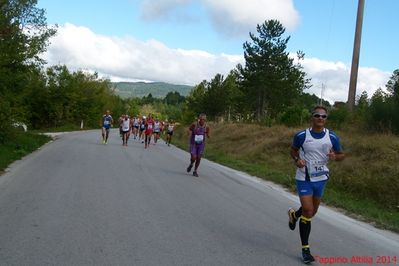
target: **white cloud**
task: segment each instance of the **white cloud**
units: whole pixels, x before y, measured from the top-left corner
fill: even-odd
[[[155,81],[162,81],[177,84],[195,85],[204,80],[210,80],[218,73],[226,75],[239,63],[243,63],[243,55],[212,54],[205,51],[195,50],[172,49],[157,40],[140,41],[130,37],[120,38],[114,38],[95,34],[87,28],[68,24],[58,28],[58,34],[53,39],[44,57],[50,65],[59,64],[65,64],[68,68],[73,70],[82,69],[97,72],[105,77],[109,77],[113,81],[132,81],[136,80]],[[307,57],[301,62],[313,86],[307,92],[320,96],[322,84],[326,86],[322,97],[330,102],[347,100],[350,71],[350,66],[341,62],[331,62]],[[374,68],[360,67],[358,78],[357,94],[360,95],[365,89],[370,97],[378,87],[384,88],[392,73],[384,72]]]
[[[246,37],[249,31],[254,32],[257,24],[261,24],[266,20],[273,19],[277,19],[285,26],[287,30],[291,31],[295,29],[299,22],[299,15],[294,6],[293,0],[248,0],[246,1],[238,0],[157,0],[143,0],[142,5],[142,17],[147,20],[166,20],[171,18],[171,14],[175,12],[179,18],[185,17],[188,20],[196,19],[190,16],[188,9],[184,10],[189,4],[198,3],[203,6],[208,13],[212,24],[217,32],[224,36],[235,37]]]
[[[79,69],[88,69],[96,71],[107,77],[129,80],[135,79],[142,80],[161,81],[179,84],[195,85],[205,79],[209,79],[218,73],[226,75],[243,57],[225,54],[215,55],[204,51],[194,50],[171,49],[167,47],[162,43],[156,40],[141,41],[129,37],[121,38],[114,38],[95,34],[87,28],[83,27],[79,27],[72,24],[66,24],[58,29],[58,33],[52,40],[47,52],[44,57],[50,65],[59,64],[65,64],[69,68],[74,70]]]
[[[142,1],[141,10],[142,18],[146,20],[171,19],[170,18],[170,16],[172,12],[178,8],[178,7],[183,6],[183,7],[191,2],[192,0],[156,0],[144,0]],[[181,15],[182,17],[186,17],[186,19],[190,19],[187,16]]]
[[[323,98],[331,102],[332,103],[336,101],[342,101],[346,102],[348,97],[349,82],[350,76],[350,65],[347,65],[341,62],[333,62],[325,61],[315,58],[305,58],[301,63],[303,66],[305,71],[312,80],[311,81],[312,87],[305,92],[312,93],[320,97],[323,85],[324,85]],[[392,73],[382,71],[375,68],[367,67],[359,67],[356,94],[360,95],[363,91],[367,92],[369,97],[371,97],[375,91],[379,88],[385,89],[385,85]]]
[[[295,9],[292,0],[249,0],[245,1],[239,0],[220,0],[216,1],[212,0],[202,0],[211,15],[213,24],[217,30],[225,35],[240,36],[247,36],[249,31],[254,32],[255,26],[258,24],[262,24],[265,20],[274,19],[278,20],[289,30],[293,30],[299,22],[299,14]]]

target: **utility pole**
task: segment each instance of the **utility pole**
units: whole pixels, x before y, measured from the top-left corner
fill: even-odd
[[[348,97],[348,101],[347,103],[350,111],[352,111],[354,107],[355,103],[356,89],[358,72],[359,62],[360,49],[361,39],[362,28],[364,8],[365,0],[359,0],[358,2],[358,6],[356,26],[353,53],[351,69],[349,89]]]

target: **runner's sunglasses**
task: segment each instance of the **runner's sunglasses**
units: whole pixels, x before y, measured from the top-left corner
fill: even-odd
[[[323,114],[313,114],[314,119],[315,118],[319,118],[326,119],[327,117],[327,115]]]

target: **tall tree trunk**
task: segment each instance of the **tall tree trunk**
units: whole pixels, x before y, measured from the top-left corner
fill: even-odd
[[[256,116],[257,122],[260,122],[261,121],[262,109],[263,103],[263,99],[261,90],[258,90],[258,100],[256,108],[256,112],[257,110]]]

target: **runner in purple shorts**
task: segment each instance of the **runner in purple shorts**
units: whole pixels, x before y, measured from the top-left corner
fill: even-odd
[[[189,129],[189,134],[191,134],[190,141],[190,154],[191,152],[190,164],[187,169],[187,172],[190,172],[195,163],[193,175],[194,176],[198,177],[197,170],[199,166],[201,158],[203,154],[205,146],[205,139],[210,137],[210,131],[209,127],[205,124],[206,118],[206,114],[200,114],[197,122],[192,124]]]

